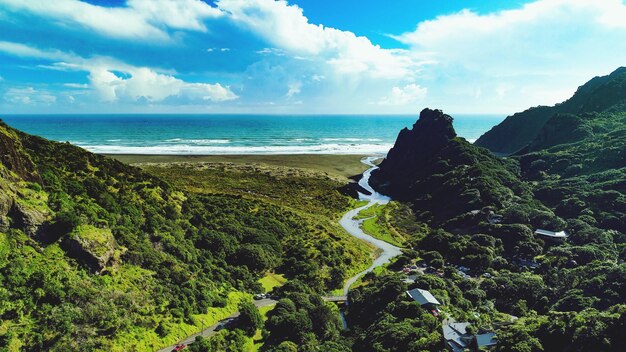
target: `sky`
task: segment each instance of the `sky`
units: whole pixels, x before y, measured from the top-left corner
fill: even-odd
[[[552,105],[566,99],[591,77],[608,74],[626,63],[626,3],[618,0],[457,1],[289,0],[171,0],[0,0],[0,114],[41,113],[248,113],[285,114],[415,114],[425,107],[442,109],[449,113],[511,114],[538,105]]]

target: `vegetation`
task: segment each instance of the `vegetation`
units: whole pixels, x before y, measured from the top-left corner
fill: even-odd
[[[3,124],[0,128],[0,143],[4,152],[0,169],[0,314],[0,345],[10,350],[149,350],[172,343],[235,312],[240,301],[251,296],[240,292],[262,292],[259,280],[268,271],[278,272],[290,280],[301,279],[316,293],[342,286],[344,278],[368,264],[369,248],[345,234],[333,220],[353,203],[335,189],[343,184],[335,178],[311,176],[304,170],[288,170],[277,176],[252,170],[230,172],[219,168],[223,179],[210,172],[189,173],[198,178],[184,185],[171,176],[169,183],[138,169],[109,158],[92,154],[68,144],[51,142],[18,132]],[[239,183],[223,184],[221,188],[193,188],[240,175]],[[239,340],[251,345],[251,339],[224,331],[222,341]],[[276,182],[278,176],[294,180],[290,183]],[[165,177],[170,170],[165,169],[159,175]]]
[[[500,124],[494,127],[478,139],[475,144],[491,150],[496,153],[511,154],[524,148],[539,136],[541,130],[545,132],[544,125],[557,114],[570,114],[579,115],[587,113],[596,113],[619,110],[618,106],[623,102],[624,92],[626,85],[626,67],[620,67],[608,76],[596,77],[580,87],[572,97],[566,101],[551,107],[543,106],[535,107],[508,117]],[[568,138],[576,138],[585,134],[584,130],[580,130],[573,135],[568,133]],[[560,144],[560,139],[550,136],[551,143]]]
[[[356,202],[339,193],[346,176],[308,169],[224,162],[145,163],[138,168],[64,144],[26,135],[0,123],[0,344],[2,351],[151,350],[175,342],[240,310],[238,325],[192,344],[190,351],[419,351],[443,349],[441,324],[449,318],[470,323],[469,332],[494,331],[498,337],[497,351],[614,351],[626,345],[624,330],[626,307],[626,103],[626,70],[619,69],[610,76],[596,78],[580,88],[573,98],[553,108],[538,108],[509,119],[483,139],[507,140],[505,133],[534,115],[535,120],[505,147],[514,154],[503,159],[456,136],[451,117],[437,110],[424,110],[412,130],[404,129],[371,183],[397,200],[385,206],[374,206],[359,214],[365,231],[407,248],[394,262],[362,277],[349,293],[345,314],[350,330],[344,331],[337,304],[324,301],[322,294],[341,287],[347,278],[368,266],[371,248],[347,235],[336,222]],[[429,290],[441,304],[439,313],[421,307],[404,293],[413,287]],[[269,291],[281,298],[272,310],[261,312],[249,301],[252,293]],[[555,240],[534,234],[535,228],[567,232],[567,239]],[[415,274],[412,281],[398,271]]]
[[[626,279],[625,249],[626,151],[626,89],[626,70],[620,69],[607,77],[595,79],[581,88],[573,98],[557,107],[575,112],[550,113],[521,150],[507,158],[497,158],[487,151],[459,139],[451,129],[450,118],[439,111],[425,110],[412,131],[404,130],[373,180],[381,189],[410,203],[417,229],[406,243],[411,249],[398,259],[396,268],[421,259],[436,270],[435,274],[418,275],[415,283],[409,286],[430,290],[442,303],[443,314],[498,333],[498,351],[588,350],[614,351],[624,344],[624,337],[616,331],[623,329]],[[390,277],[381,276],[352,292],[350,310],[358,308],[361,292],[379,292],[389,288],[394,294],[369,311],[387,312],[386,323],[401,321],[408,309],[396,311],[381,305],[388,304],[401,291]],[[391,338],[372,339],[387,332],[374,315],[357,336],[381,351],[401,350],[401,344],[394,344]],[[534,230],[539,228],[556,231],[564,230],[569,236],[565,241],[557,241],[535,235]],[[488,134],[490,139],[512,140],[507,133],[510,121]],[[420,327],[416,334],[433,333],[432,327]],[[519,318],[512,325],[502,312]],[[529,117],[516,117],[523,123],[533,124]],[[390,326],[396,338],[403,328]],[[365,317],[357,315],[354,324],[363,324]],[[417,140],[422,153],[415,154],[413,148]],[[376,302],[376,298],[368,297],[365,301]]]

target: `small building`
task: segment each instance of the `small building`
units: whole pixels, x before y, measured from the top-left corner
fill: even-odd
[[[478,334],[474,336],[474,338],[476,343],[476,347],[479,351],[482,348],[486,348],[497,345],[496,334],[492,332],[486,332],[488,333]]]
[[[411,290],[407,291],[408,296],[417,302],[423,307],[430,310],[435,309],[441,304],[429,291],[416,288]]]
[[[493,225],[498,224],[500,224],[503,220],[504,219],[503,216],[492,212],[490,212],[487,218],[488,222]]]
[[[442,328],[444,341],[447,349],[453,352],[462,352],[470,346],[471,340],[470,336],[467,332],[466,329],[470,324],[466,322],[459,323],[454,321],[453,323],[443,324]]]
[[[462,352],[468,349],[475,351],[487,349],[497,344],[496,334],[492,332],[484,332],[476,335],[472,335],[467,332],[467,327],[471,324],[467,322],[451,322],[442,324],[442,329],[445,345],[448,350],[454,352]]]
[[[540,236],[545,239],[553,240],[554,241],[562,241],[566,240],[569,236],[568,232],[562,231],[558,231],[558,232],[541,229],[536,229],[534,233],[536,234],[534,235]]]

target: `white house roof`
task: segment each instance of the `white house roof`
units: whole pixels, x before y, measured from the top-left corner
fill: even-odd
[[[566,238],[569,236],[568,235],[565,231],[561,231],[557,232],[541,229],[537,229],[536,231],[535,229],[535,234],[540,235],[552,237],[557,238]]]
[[[438,305],[442,304],[428,291],[417,288],[409,291],[407,291],[407,294],[421,305],[430,304],[434,304]]]

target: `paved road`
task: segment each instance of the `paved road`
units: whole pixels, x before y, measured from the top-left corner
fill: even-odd
[[[196,333],[173,345],[158,350],[158,352],[169,352],[173,350],[175,346],[182,343],[183,344],[188,345],[194,342],[196,337],[200,335],[206,338],[211,336],[216,333],[216,329],[219,323],[210,326],[201,332]],[[276,300],[268,299],[263,299],[261,300],[256,300],[253,302],[256,307],[259,308],[276,304],[277,302]],[[225,319],[234,318],[239,316],[240,314],[239,312],[235,312]]]
[[[363,176],[359,182],[359,185],[371,193],[371,195],[366,195],[359,192],[359,199],[368,201],[368,204],[350,211],[345,214],[339,222],[344,229],[353,236],[366,241],[378,248],[382,250],[381,255],[374,261],[370,267],[347,280],[343,290],[346,296],[351,285],[361,276],[377,267],[388,263],[390,259],[398,255],[402,254],[401,249],[384,241],[375,238],[363,232],[360,226],[364,219],[358,220],[352,219],[361,211],[377,204],[385,204],[389,202],[390,198],[377,192],[369,185],[369,181],[372,171],[379,168],[372,163],[379,157],[367,157],[361,161],[371,167],[363,173]]]
[[[379,266],[386,264],[392,258],[402,253],[400,248],[366,234],[361,230],[360,226],[363,220],[355,220],[353,219],[361,210],[366,209],[376,204],[385,204],[389,202],[390,198],[375,191],[369,184],[369,179],[372,171],[379,168],[372,163],[379,157],[367,157],[361,161],[371,167],[364,172],[358,184],[371,193],[371,195],[359,194],[360,200],[367,200],[368,204],[350,211],[345,214],[339,222],[344,229],[353,236],[366,241],[378,248],[382,250],[381,254],[373,263],[370,267],[349,279],[344,286],[344,296],[333,296],[323,297],[328,301],[345,301],[350,286],[361,276]],[[210,337],[216,333],[217,323],[196,334],[190,336],[174,345],[158,350],[158,352],[170,352],[177,345],[182,343],[188,345],[195,341],[196,336]],[[278,302],[270,299],[264,299],[253,302],[258,308],[275,304]],[[239,312],[235,312],[227,318],[233,318],[239,316]],[[344,328],[346,327],[344,319]]]

